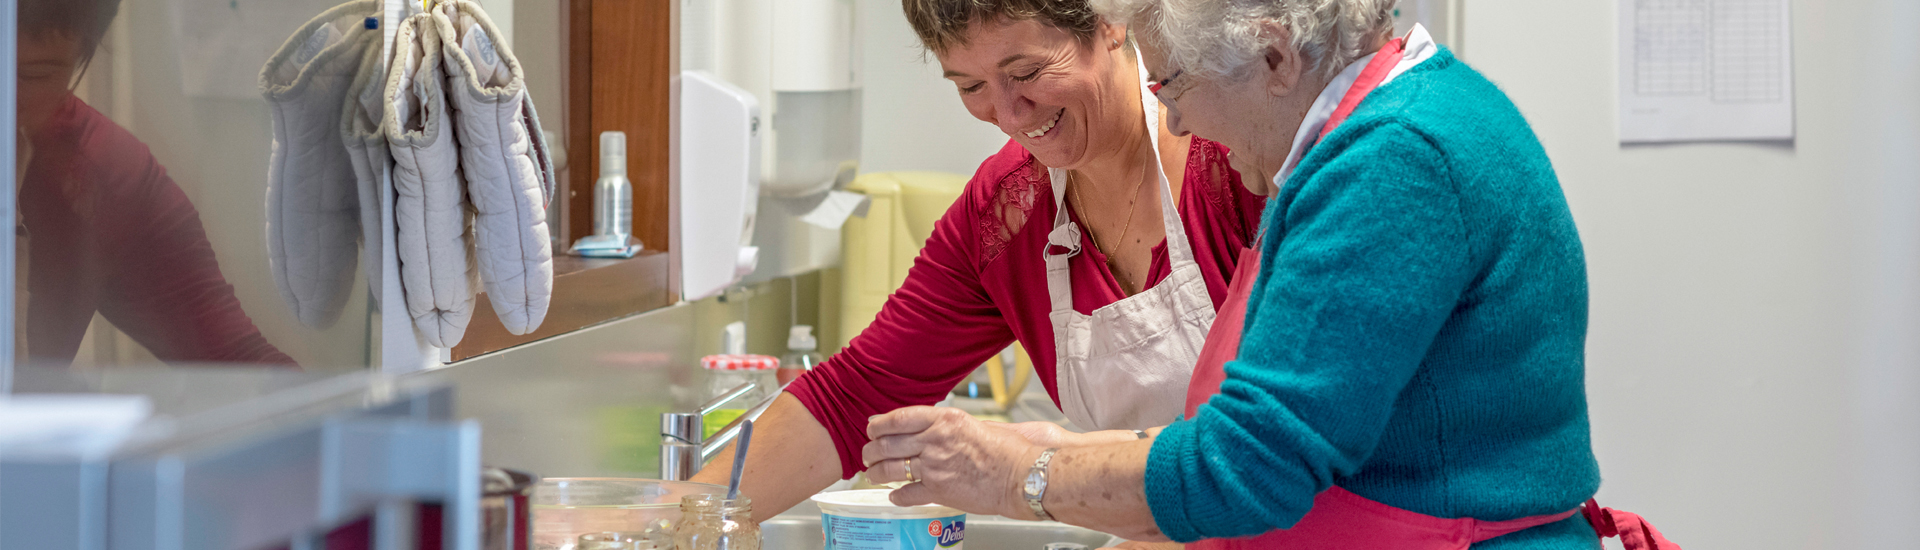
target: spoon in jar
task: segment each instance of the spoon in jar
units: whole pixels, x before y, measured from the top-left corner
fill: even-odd
[[[753,430],[753,420],[747,420],[742,423],[736,441],[735,454],[731,472],[729,489],[726,496],[727,500],[734,500],[738,498],[741,478],[749,444]]]

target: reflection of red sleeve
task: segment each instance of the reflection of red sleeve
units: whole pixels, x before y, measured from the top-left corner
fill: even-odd
[[[293,360],[268,343],[241,307],[232,286],[225,281],[194,206],[142,142],[92,108],[75,100],[76,106],[63,112],[72,114],[75,146],[69,160],[71,181],[88,189],[91,219],[83,222],[91,227],[98,278],[99,311],[116,326],[168,362],[225,362],[293,364]]]

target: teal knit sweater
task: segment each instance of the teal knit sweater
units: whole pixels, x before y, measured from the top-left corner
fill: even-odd
[[[1600,480],[1591,447],[1582,369],[1588,293],[1581,243],[1549,159],[1521,114],[1493,84],[1444,50],[1370,94],[1344,124],[1309,152],[1267,207],[1260,265],[1237,358],[1228,364],[1222,390],[1189,421],[1177,422],[1159,435],[1151,451],[1144,484],[1158,528],[1177,541],[1245,536],[1294,525],[1308,510],[1315,495],[1333,484],[1386,504],[1434,516],[1503,520],[1572,510],[1594,493]],[[1475,548],[1594,548],[1594,532],[1578,514],[1568,520],[1488,541]]]

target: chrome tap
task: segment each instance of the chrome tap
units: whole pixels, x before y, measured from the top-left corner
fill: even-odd
[[[736,438],[744,421],[757,419],[781,394],[777,390],[751,407],[743,414],[720,430],[711,438],[703,438],[705,416],[735,400],[743,398],[759,386],[750,380],[705,403],[695,413],[663,413],[661,420],[660,477],[665,480],[684,481],[696,473],[717,453]]]

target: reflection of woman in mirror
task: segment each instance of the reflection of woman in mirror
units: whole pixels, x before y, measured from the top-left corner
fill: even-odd
[[[120,0],[21,0],[19,4],[18,115],[20,138],[16,184],[21,224],[16,230],[18,272],[16,300],[25,302],[24,315],[16,311],[16,342],[32,362],[70,364],[96,311],[160,358],[170,362],[294,363],[265,339],[246,314],[222,274],[195,207],[140,140],[74,95],[73,89],[116,14]]]

